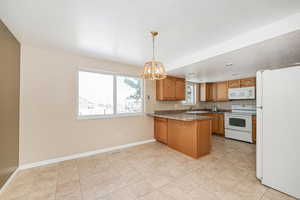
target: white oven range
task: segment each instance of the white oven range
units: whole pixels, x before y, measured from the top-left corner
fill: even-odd
[[[256,115],[256,109],[255,105],[233,105],[231,106],[232,112],[228,113],[225,113],[225,137],[228,138],[239,140],[252,143],[252,115]]]

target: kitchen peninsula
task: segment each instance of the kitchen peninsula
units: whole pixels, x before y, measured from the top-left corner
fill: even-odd
[[[181,152],[194,158],[198,158],[209,153],[211,149],[212,125],[212,117],[189,114],[179,113],[166,114],[158,113],[152,114],[150,115],[154,116],[155,125],[154,123],[155,139],[158,141],[163,143],[176,150]]]

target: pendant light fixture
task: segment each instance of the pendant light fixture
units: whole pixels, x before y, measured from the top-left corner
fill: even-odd
[[[163,79],[167,77],[163,64],[161,62],[155,61],[155,38],[158,34],[158,32],[150,32],[152,36],[153,49],[153,54],[152,59],[151,61],[147,61],[144,65],[144,70],[142,75],[143,79],[148,80],[159,80]]]

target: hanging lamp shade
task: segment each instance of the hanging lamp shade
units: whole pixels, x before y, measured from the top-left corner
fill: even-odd
[[[157,61],[149,61],[144,64],[144,70],[142,76],[144,79],[149,80],[158,80],[163,79],[167,77],[167,75],[164,68],[163,64]]]
[[[155,36],[159,35],[158,34],[158,32],[151,32],[153,45],[153,55],[152,60],[145,63],[144,66],[143,74],[141,75],[143,79],[148,80],[160,80],[166,78],[167,76],[165,69],[162,63],[157,61],[155,61],[155,47],[154,49]]]

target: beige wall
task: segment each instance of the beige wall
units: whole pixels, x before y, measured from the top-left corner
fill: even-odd
[[[20,164],[24,164],[90,151],[154,138],[153,137],[153,119],[146,116],[122,117],[104,119],[82,120],[76,120],[76,82],[77,84],[76,74],[79,67],[100,70],[116,72],[127,75],[138,75],[141,69],[116,63],[84,57],[60,51],[41,49],[26,45],[22,45],[21,50],[21,79],[20,130]],[[147,82],[146,87],[150,84]]]
[[[19,158],[19,98],[20,64],[20,44],[14,37],[2,22],[0,19],[0,188],[5,182],[8,178],[15,170],[18,166]]]

